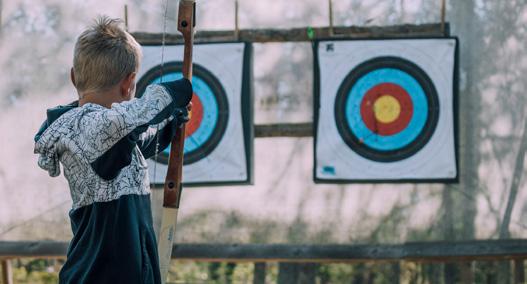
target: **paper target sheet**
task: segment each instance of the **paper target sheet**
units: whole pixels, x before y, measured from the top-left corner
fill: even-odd
[[[439,181],[455,181],[458,175],[456,149],[456,118],[455,103],[457,88],[457,38],[432,38],[424,39],[340,40],[318,42],[315,48],[317,77],[315,78],[318,89],[316,95],[315,182],[338,182]]]
[[[240,43],[222,43],[220,44],[195,44],[193,53],[193,76],[192,81],[194,93],[190,120],[186,125],[186,132],[184,150],[183,183],[187,185],[243,184],[252,182],[252,148],[253,134],[251,72],[251,56],[252,48],[250,44]],[[150,84],[182,78],[183,45],[172,46],[156,46],[143,46],[143,59],[138,76],[137,95],[141,96],[145,89]],[[156,163],[153,159],[149,160],[150,179],[153,184],[163,184],[165,179],[170,148],[167,148],[156,157]]]

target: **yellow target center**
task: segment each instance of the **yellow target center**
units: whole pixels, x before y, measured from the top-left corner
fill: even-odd
[[[400,104],[397,99],[390,95],[383,95],[377,99],[374,103],[373,110],[374,110],[375,118],[379,121],[383,123],[390,123],[394,121],[399,117],[401,112],[401,108]]]

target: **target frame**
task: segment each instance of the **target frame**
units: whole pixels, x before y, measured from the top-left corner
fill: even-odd
[[[313,145],[314,149],[313,154],[314,161],[313,176],[314,182],[318,184],[381,183],[459,183],[459,173],[458,144],[459,146],[458,121],[459,110],[458,103],[459,75],[459,41],[457,37],[446,36],[444,37],[433,37],[385,38],[356,38],[322,39],[315,41],[313,45],[314,83],[314,101],[313,105],[314,119],[313,136],[314,134]],[[367,45],[376,41],[383,41],[389,43],[400,41],[418,41],[421,40],[440,40],[453,41],[455,46],[453,52],[453,69],[449,79],[452,83],[451,94],[451,119],[452,123],[451,127],[453,139],[452,143],[453,161],[455,169],[455,175],[446,177],[390,177],[386,178],[366,176],[367,177],[330,177],[321,175],[320,172],[326,171],[331,175],[335,174],[335,169],[332,167],[327,167],[318,160],[320,140],[326,143],[327,139],[321,138],[321,133],[329,133],[319,128],[322,126],[327,126],[327,124],[321,123],[321,107],[326,111],[328,106],[321,106],[321,86],[322,82],[321,73],[320,51],[323,44],[327,44],[343,42],[354,42],[358,44],[365,43]],[[387,51],[383,56],[394,56],[391,51]],[[355,68],[358,64],[350,68],[344,77],[348,76],[351,70]],[[363,156],[355,153],[358,158],[365,160]],[[397,161],[383,162],[389,165]],[[331,118],[335,119],[336,113],[332,113]],[[363,62],[376,57],[373,56],[362,61]],[[363,54],[355,55],[355,60]],[[440,122],[442,114],[438,114]],[[334,45],[328,48],[334,49]],[[334,109],[339,106],[333,105]],[[351,148],[349,152],[354,152]],[[342,86],[345,82],[341,81]]]
[[[254,183],[254,145],[253,84],[253,47],[250,42],[230,41],[209,43],[196,43],[194,49],[193,66],[200,65],[215,76],[224,88],[228,99],[229,110],[228,121],[225,132],[218,146],[213,149],[209,155],[191,164],[187,163],[183,165],[183,186],[190,187],[236,185],[250,185]],[[143,61],[137,78],[142,78],[145,73],[161,62],[161,54],[162,42],[149,41],[144,43],[140,42],[143,50]],[[167,166],[161,163],[157,163],[152,159],[148,159],[150,182],[151,186],[162,186],[166,173]],[[183,49],[183,44],[166,44],[164,48],[164,62],[182,61]],[[227,164],[225,159],[234,153],[234,157]],[[221,175],[214,172],[223,172]]]

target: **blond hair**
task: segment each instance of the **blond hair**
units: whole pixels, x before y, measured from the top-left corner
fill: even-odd
[[[104,91],[114,86],[131,73],[136,72],[139,67],[141,55],[141,47],[133,37],[121,27],[122,21],[118,19],[112,19],[106,16],[99,16],[93,25],[82,33],[77,40],[74,51],[73,69],[76,87],[79,92],[95,92]]]

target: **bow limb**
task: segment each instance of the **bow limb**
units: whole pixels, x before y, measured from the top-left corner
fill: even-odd
[[[176,132],[171,144],[167,174],[164,186],[164,195],[162,221],[159,237],[158,248],[162,284],[166,281],[169,269],[178,211],[182,188],[181,184],[182,178],[183,155],[185,135],[185,127],[183,124]],[[178,25],[178,30],[182,33],[184,41],[183,76],[192,81],[192,56],[194,36],[195,14],[195,0],[179,0]]]

